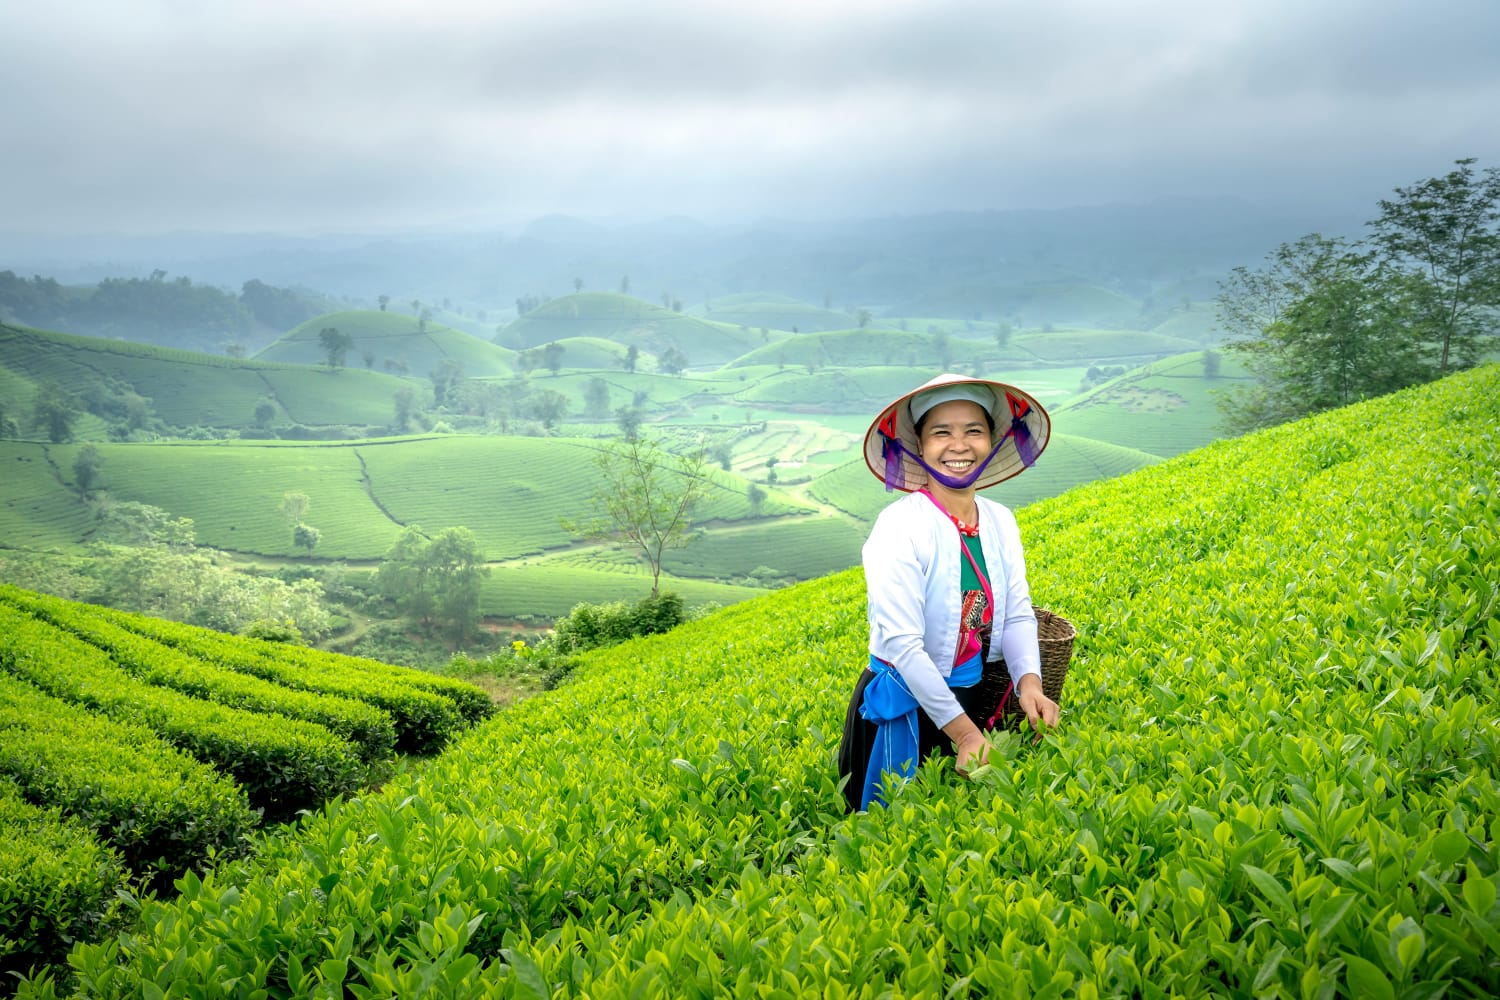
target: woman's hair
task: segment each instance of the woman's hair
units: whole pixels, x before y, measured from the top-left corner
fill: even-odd
[[[928,417],[932,411],[930,409],[914,422],[914,430],[916,437],[920,439],[923,427]],[[996,428],[994,417],[988,408],[980,406],[983,413],[992,438]]]

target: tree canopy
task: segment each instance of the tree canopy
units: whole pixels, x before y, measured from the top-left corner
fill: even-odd
[[[601,451],[595,461],[603,480],[593,496],[594,508],[603,512],[590,520],[575,521],[564,519],[561,523],[569,533],[585,538],[622,541],[639,550],[648,563],[652,576],[652,596],[658,594],[662,557],[666,550],[684,547],[692,538],[691,512],[712,485],[706,475],[707,455],[701,449],[688,455],[671,455],[646,438],[631,437],[613,443]]]
[[[1229,430],[1237,432],[1288,421],[1436,378],[1479,360],[1500,299],[1500,172],[1493,167],[1476,176],[1471,160],[1461,160],[1450,174],[1396,190],[1396,198],[1380,201],[1381,211],[1364,240],[1347,240],[1314,233],[1277,247],[1259,269],[1236,268],[1219,287],[1218,318],[1232,338],[1225,347],[1239,354],[1256,379],[1256,385],[1223,394],[1220,404]]]

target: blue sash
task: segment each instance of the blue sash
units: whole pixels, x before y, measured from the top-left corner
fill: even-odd
[[[918,702],[895,667],[871,655],[869,668],[875,675],[865,687],[860,715],[878,727],[866,771],[861,807],[867,810],[872,802],[886,803],[880,798],[881,777],[886,770],[907,778],[912,776],[919,761]],[[967,688],[979,682],[983,671],[982,654],[976,653],[967,660],[955,666],[947,680],[949,688]]]

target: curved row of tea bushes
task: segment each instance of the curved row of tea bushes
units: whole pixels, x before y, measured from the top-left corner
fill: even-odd
[[[393,751],[396,737],[393,721],[381,709],[353,699],[289,688],[197,660],[170,646],[155,642],[106,619],[97,608],[0,585],[0,600],[49,622],[106,652],[114,662],[130,674],[148,684],[172,689],[192,697],[256,713],[271,713],[316,724],[356,745],[364,761],[369,764],[386,761]]]
[[[1500,369],[1492,368],[1204,450],[1021,511],[1034,599],[1080,626],[1060,730],[1037,742],[999,733],[989,769],[969,783],[935,760],[873,812],[844,817],[831,760],[849,691],[866,657],[863,585],[857,571],[775,593],[661,635],[586,654],[571,683],[516,706],[374,796],[330,805],[253,858],[183,883],[178,901],[144,906],[134,933],[73,952],[82,995],[387,996],[1263,996],[1479,997],[1500,994],[1500,686],[1492,666],[1500,635]]]
[[[286,820],[302,809],[315,808],[327,799],[357,789],[366,777],[366,767],[351,744],[313,723],[231,708],[191,697],[174,690],[141,683],[114,664],[105,652],[9,605],[0,604],[0,667],[49,694],[114,719],[142,725],[206,763],[233,777],[256,807],[270,820]]]
[[[11,973],[23,973],[37,965],[60,961],[75,941],[94,940],[109,927],[118,904],[117,893],[126,888],[128,874],[117,853],[100,844],[90,830],[53,809],[39,807],[27,802],[12,781],[0,778],[0,974],[9,990]]]
[[[118,850],[133,872],[170,875],[201,865],[213,855],[236,853],[259,819],[239,788],[229,779],[160,740],[146,728],[105,718],[50,696],[8,674],[0,672],[0,775],[10,778],[28,802],[56,808]]]
[[[301,647],[229,637],[207,630],[173,622],[108,611],[104,616],[132,631],[178,649],[199,660],[292,689],[325,694],[365,702],[389,714],[395,726],[397,751],[412,754],[433,754],[465,728],[465,719],[454,698],[425,687],[430,676],[415,670],[391,667],[388,674],[359,670],[357,659],[333,656],[312,656]],[[449,679],[454,689],[463,691],[466,705],[477,694],[487,702],[479,688]]]
[[[480,688],[463,680],[356,656],[299,646],[289,650],[286,660],[308,671],[335,671],[382,679],[436,694],[454,703],[465,725],[472,725],[491,717],[497,711],[494,701]]]

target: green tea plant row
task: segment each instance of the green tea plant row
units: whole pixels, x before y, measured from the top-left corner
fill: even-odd
[[[466,725],[490,714],[494,705],[480,689],[461,681],[368,660],[297,647],[224,636],[206,629],[99,608],[98,614],[107,620],[219,668],[266,680],[279,686],[359,701],[378,707],[393,720],[397,750],[404,753],[434,753]]]
[[[0,929],[0,976],[23,974],[35,966],[59,962],[75,942],[95,940],[114,928],[118,894],[126,888],[128,873],[116,852],[102,845],[89,829],[55,809],[30,804],[11,780],[0,778]]]
[[[29,802],[59,810],[118,850],[130,870],[174,876],[186,867],[199,866],[215,854],[236,851],[259,820],[239,788],[226,776],[161,741],[145,726],[110,719],[45,694],[6,671],[0,674],[0,773],[11,780]]]
[[[866,659],[862,583],[858,570],[778,592],[661,635],[586,655],[571,682],[492,719],[418,773],[399,775],[377,795],[329,805],[257,856],[183,882],[176,902],[143,904],[133,932],[70,957],[81,995],[454,996],[644,995],[1011,996],[1488,996],[1500,991],[1500,690],[1491,666],[1500,638],[1499,370],[1492,368],[1218,446],[1034,505],[1022,513],[1034,600],[1070,617],[1081,630],[1058,731],[1037,742],[997,733],[990,767],[970,782],[936,760],[871,813],[844,816],[831,760],[850,687]]]
[[[354,791],[366,780],[367,770],[353,746],[317,724],[215,704],[172,689],[144,683],[113,662],[107,652],[6,604],[0,604],[0,668],[53,696],[114,719],[145,726],[165,740],[235,779],[252,803],[272,820],[285,820],[334,796]]]
[[[44,620],[102,650],[120,668],[134,678],[196,698],[255,713],[271,713],[316,724],[353,744],[367,766],[386,761],[394,749],[396,734],[391,717],[378,708],[356,699],[295,689],[213,665],[155,641],[110,620],[100,609],[0,585],[0,608],[7,604]]]

